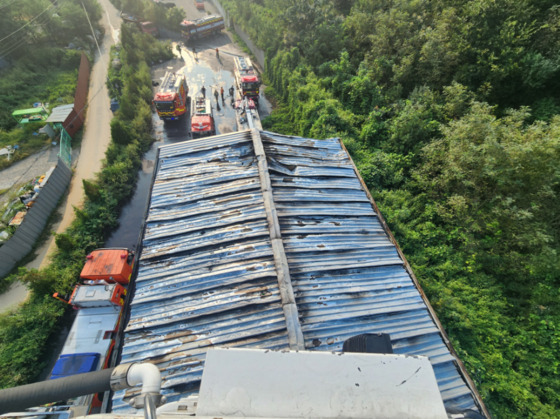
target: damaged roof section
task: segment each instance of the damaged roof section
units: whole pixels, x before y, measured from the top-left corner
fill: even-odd
[[[233,133],[161,147],[146,224],[135,292],[130,309],[130,319],[126,328],[121,362],[149,361],[157,365],[162,373],[164,393],[170,401],[198,392],[206,351],[214,346],[253,347],[273,349],[302,348],[315,351],[340,351],[345,339],[363,333],[389,333],[395,353],[430,357],[446,408],[479,409],[481,402],[445,341],[443,332],[386,229],[349,156],[338,139],[320,140],[290,137],[254,130]],[[116,412],[128,410],[128,400],[137,394],[130,390],[115,393],[112,407]]]
[[[260,132],[268,162],[273,194],[297,305],[306,350],[341,351],[344,340],[365,333],[389,333],[395,354],[424,355],[430,358],[445,405],[463,409],[477,409],[473,395],[455,364],[456,359],[444,342],[439,326],[430,315],[427,305],[412,278],[407,271],[396,247],[383,227],[380,218],[354,169],[352,161],[337,139],[327,140],[295,139],[267,132]]]
[[[130,308],[130,319],[126,327],[121,362],[148,361],[157,364],[162,374],[162,389],[171,402],[198,389],[206,351],[213,346],[260,347],[283,349],[288,346],[287,330],[282,308],[269,232],[250,132],[229,134],[226,141],[202,139],[161,148],[146,224],[134,296]],[[114,397],[114,411],[127,406],[122,399],[130,397],[121,392]]]

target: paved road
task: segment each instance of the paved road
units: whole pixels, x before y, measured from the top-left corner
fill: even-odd
[[[62,218],[52,229],[60,234],[70,225],[74,218],[74,206],[81,207],[84,198],[82,183],[82,179],[93,179],[96,173],[100,171],[107,147],[110,141],[110,123],[112,116],[109,106],[109,97],[105,83],[107,76],[110,48],[118,39],[118,32],[116,28],[120,28],[120,20],[119,13],[108,0],[98,0],[105,12],[101,23],[105,28],[105,36],[96,55],[90,78],[90,83],[88,97],[88,105],[83,137],[79,153],[73,153],[73,166],[75,171],[69,187],[69,192],[59,209]],[[57,147],[51,147],[45,151],[38,153],[7,169],[10,173],[6,175],[4,170],[0,175],[1,179],[9,179],[12,184],[24,183],[41,174],[56,164]],[[16,306],[26,298],[27,290],[22,284],[16,283],[8,291],[0,296],[0,312],[7,311]],[[35,259],[26,265],[27,268],[39,268],[48,265],[48,256],[55,248],[54,238],[50,238],[41,248],[37,249]]]

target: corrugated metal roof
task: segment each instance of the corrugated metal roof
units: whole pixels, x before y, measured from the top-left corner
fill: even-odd
[[[46,118],[46,122],[52,122],[50,123],[60,122],[64,122],[70,114],[74,108],[74,104],[66,104],[68,105],[63,105],[53,108],[51,113],[47,119]]]
[[[477,408],[472,394],[457,366],[455,358],[444,342],[441,332],[398,251],[388,235],[345,150],[338,139],[316,140],[283,136],[255,129],[161,147],[145,232],[138,276],[123,348],[122,362],[147,361],[154,363],[162,370],[164,391],[170,401],[197,392],[206,351],[213,345],[278,349],[293,347],[324,351],[340,351],[344,340],[357,334],[382,332],[390,334],[395,353],[426,355],[430,357],[444,401],[448,407]],[[114,411],[126,410],[126,401],[136,393],[118,392],[114,398]]]

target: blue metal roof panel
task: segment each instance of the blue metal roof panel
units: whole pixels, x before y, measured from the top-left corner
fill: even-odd
[[[196,390],[200,380],[206,351],[214,345],[276,348],[288,348],[287,332],[279,292],[269,232],[250,134],[246,132],[193,141],[162,147],[150,202],[134,295],[130,305],[130,318],[126,327],[121,362],[149,361],[157,365],[162,373],[162,388],[170,401]],[[123,392],[114,395],[114,411],[127,410],[126,400],[135,395],[135,391]]]
[[[250,132],[244,131],[162,147],[148,215],[138,276],[122,353],[122,362],[147,360],[156,364],[162,372],[164,393],[172,400],[197,392],[206,352],[212,345],[280,349],[288,347],[288,327],[284,315],[260,174]],[[454,357],[444,342],[441,333],[426,304],[374,210],[349,157],[338,140],[316,140],[259,132],[264,147],[275,207],[306,349],[340,351],[345,339],[363,333],[389,333],[396,353],[429,356],[445,403],[449,406],[476,409],[472,394],[458,370]],[[136,392],[117,392],[114,398],[114,411],[127,410],[126,401]]]
[[[275,162],[270,167],[270,175],[292,281],[306,347],[312,350],[341,350],[344,340],[361,333],[389,333],[396,353],[428,355],[434,367],[444,402],[448,405],[476,408],[472,394],[458,370],[453,356],[446,345],[423,300],[396,249],[383,229],[360,182],[348,182],[349,172],[354,170],[351,162],[336,139],[313,143],[322,149],[311,154],[309,150],[310,142],[305,139],[294,139],[263,131],[261,135],[267,159]],[[356,213],[352,204],[368,202],[369,213]],[[319,151],[336,154],[337,167]],[[317,211],[321,207],[330,207],[336,205],[337,213]],[[345,185],[343,191],[333,185]]]

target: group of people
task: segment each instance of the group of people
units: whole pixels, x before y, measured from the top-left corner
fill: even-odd
[[[220,91],[218,94],[218,90],[214,90],[214,95],[217,102],[219,98],[220,95],[223,103],[224,101],[225,103],[224,90],[223,85],[221,88],[220,86]],[[234,90],[234,88],[232,85],[229,89],[229,94],[232,98],[233,101]],[[201,92],[204,97],[206,97],[206,89],[204,85],[201,88]]]
[[[214,90],[214,94],[216,101],[218,101],[220,96],[221,96],[222,102],[225,103],[224,90],[223,86],[221,87],[220,88],[220,92],[217,91],[219,90]],[[234,88],[232,85],[229,89],[229,95],[230,95],[232,99],[232,104],[234,101]],[[206,97],[206,89],[204,85],[201,88],[201,92],[204,97]],[[219,49],[217,48],[215,49],[216,55],[216,56],[219,60]],[[196,55],[196,50],[194,46],[193,47],[193,51]],[[177,48],[180,48],[179,44]]]

